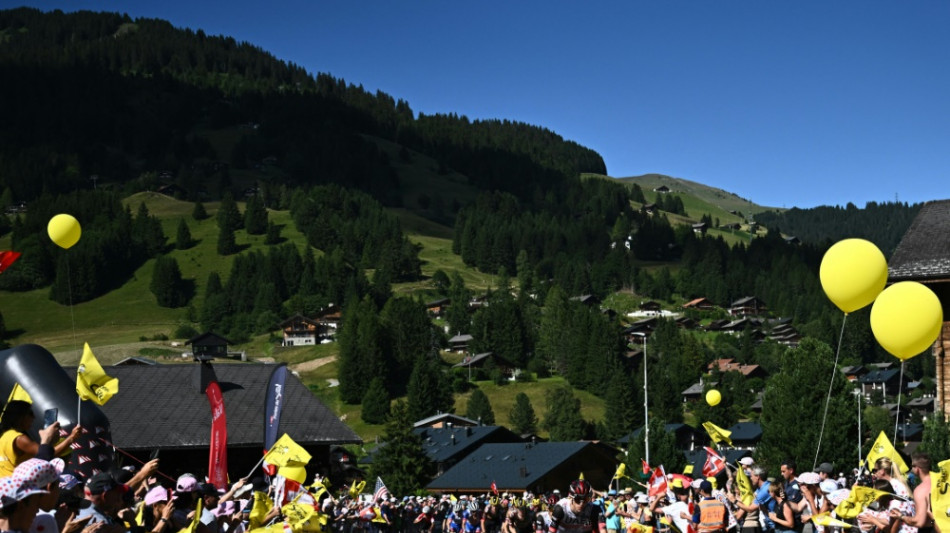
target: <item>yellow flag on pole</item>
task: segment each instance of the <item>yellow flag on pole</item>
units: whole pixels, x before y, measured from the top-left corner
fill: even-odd
[[[707,421],[702,424],[705,429],[714,443],[724,442],[731,446],[733,445],[730,437],[731,435],[731,431],[726,430],[717,426],[711,422]]]
[[[200,519],[202,514],[202,500],[200,497],[197,502],[196,510],[193,518],[190,524],[184,528],[178,531],[180,533],[195,533],[200,523]]]
[[[105,404],[119,389],[119,383],[117,378],[112,378],[106,374],[87,343],[85,343],[83,352],[77,372],[76,390],[81,400],[90,400],[100,406]]]
[[[357,483],[354,479],[348,492],[351,498],[356,499],[364,490],[366,483],[365,479]]]
[[[874,471],[874,464],[880,457],[886,457],[899,467],[902,474],[907,472],[909,468],[886,436],[882,430],[867,455],[867,462],[869,470]]]
[[[855,485],[851,490],[849,496],[838,505],[835,510],[835,514],[839,517],[845,519],[850,519],[855,518],[869,505],[880,497],[889,493],[858,485]]]
[[[266,493],[259,491],[253,492],[253,503],[251,511],[249,515],[249,521],[248,530],[257,529],[263,525],[263,520],[274,506],[273,502]]]
[[[616,479],[620,479],[624,477],[625,477],[625,475],[626,463],[621,462],[618,466],[611,480]]]
[[[285,433],[271,447],[269,451],[265,454],[264,461],[270,464],[278,466],[287,466],[290,464],[305,465],[311,460],[311,455],[302,447],[294,441],[289,435]]]
[[[931,486],[930,499],[932,513],[936,523],[940,531],[950,531],[950,459],[940,462],[938,466],[939,471],[932,471],[930,475]]]
[[[811,520],[817,525],[829,527],[839,527],[849,529],[853,526],[846,522],[833,518],[827,511],[813,516],[812,516]]]
[[[14,385],[8,398],[7,403],[15,400],[24,401],[31,404],[33,403],[32,399],[28,392],[17,382]]]
[[[754,493],[752,487],[751,481],[745,473],[741,465],[737,468],[736,475],[736,486],[739,492],[739,496],[745,506],[751,505],[754,499]]]

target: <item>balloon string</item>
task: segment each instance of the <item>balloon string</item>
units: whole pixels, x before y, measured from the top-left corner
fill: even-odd
[[[817,467],[820,450],[831,396],[834,380],[836,376],[837,369],[842,343],[843,345],[843,335],[848,314],[844,312],[835,359],[835,360],[828,391],[822,422],[815,458],[813,465],[813,470]]]
[[[68,300],[71,321],[73,342],[74,342],[74,347],[77,351],[79,350],[78,343],[76,339],[76,330],[72,297],[71,292],[71,275],[68,257],[69,257],[68,252],[64,254],[66,266],[67,274]],[[80,355],[80,362],[81,360],[81,353]]]
[[[902,359],[901,364],[899,384],[897,406],[894,434],[892,445],[896,446],[897,434],[899,424],[900,416],[900,411],[901,395],[903,383],[904,363]]]

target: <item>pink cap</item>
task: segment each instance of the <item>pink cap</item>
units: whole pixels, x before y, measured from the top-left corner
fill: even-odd
[[[159,502],[168,502],[168,490],[160,486],[156,486],[149,490],[145,495],[144,500],[145,504],[151,506]]]

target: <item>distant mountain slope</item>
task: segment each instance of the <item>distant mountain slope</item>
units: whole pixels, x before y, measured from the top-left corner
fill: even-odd
[[[638,176],[618,178],[620,182],[631,184],[635,183],[639,185],[649,197],[649,192],[656,188],[664,185],[671,189],[672,193],[682,192],[690,194],[712,205],[720,208],[727,212],[733,211],[740,212],[746,216],[755,214],[763,211],[777,209],[759,205],[735,194],[715,187],[692,181],[660,174],[647,174]]]

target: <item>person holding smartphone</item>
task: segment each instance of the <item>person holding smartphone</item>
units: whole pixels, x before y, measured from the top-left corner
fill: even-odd
[[[57,421],[39,431],[40,443],[35,442],[27,433],[33,424],[35,416],[30,403],[13,399],[5,407],[0,423],[0,477],[12,476],[15,467],[29,459],[36,457],[49,460],[57,456],[69,447],[80,435],[81,429],[78,424],[65,439],[56,444],[60,425]]]

